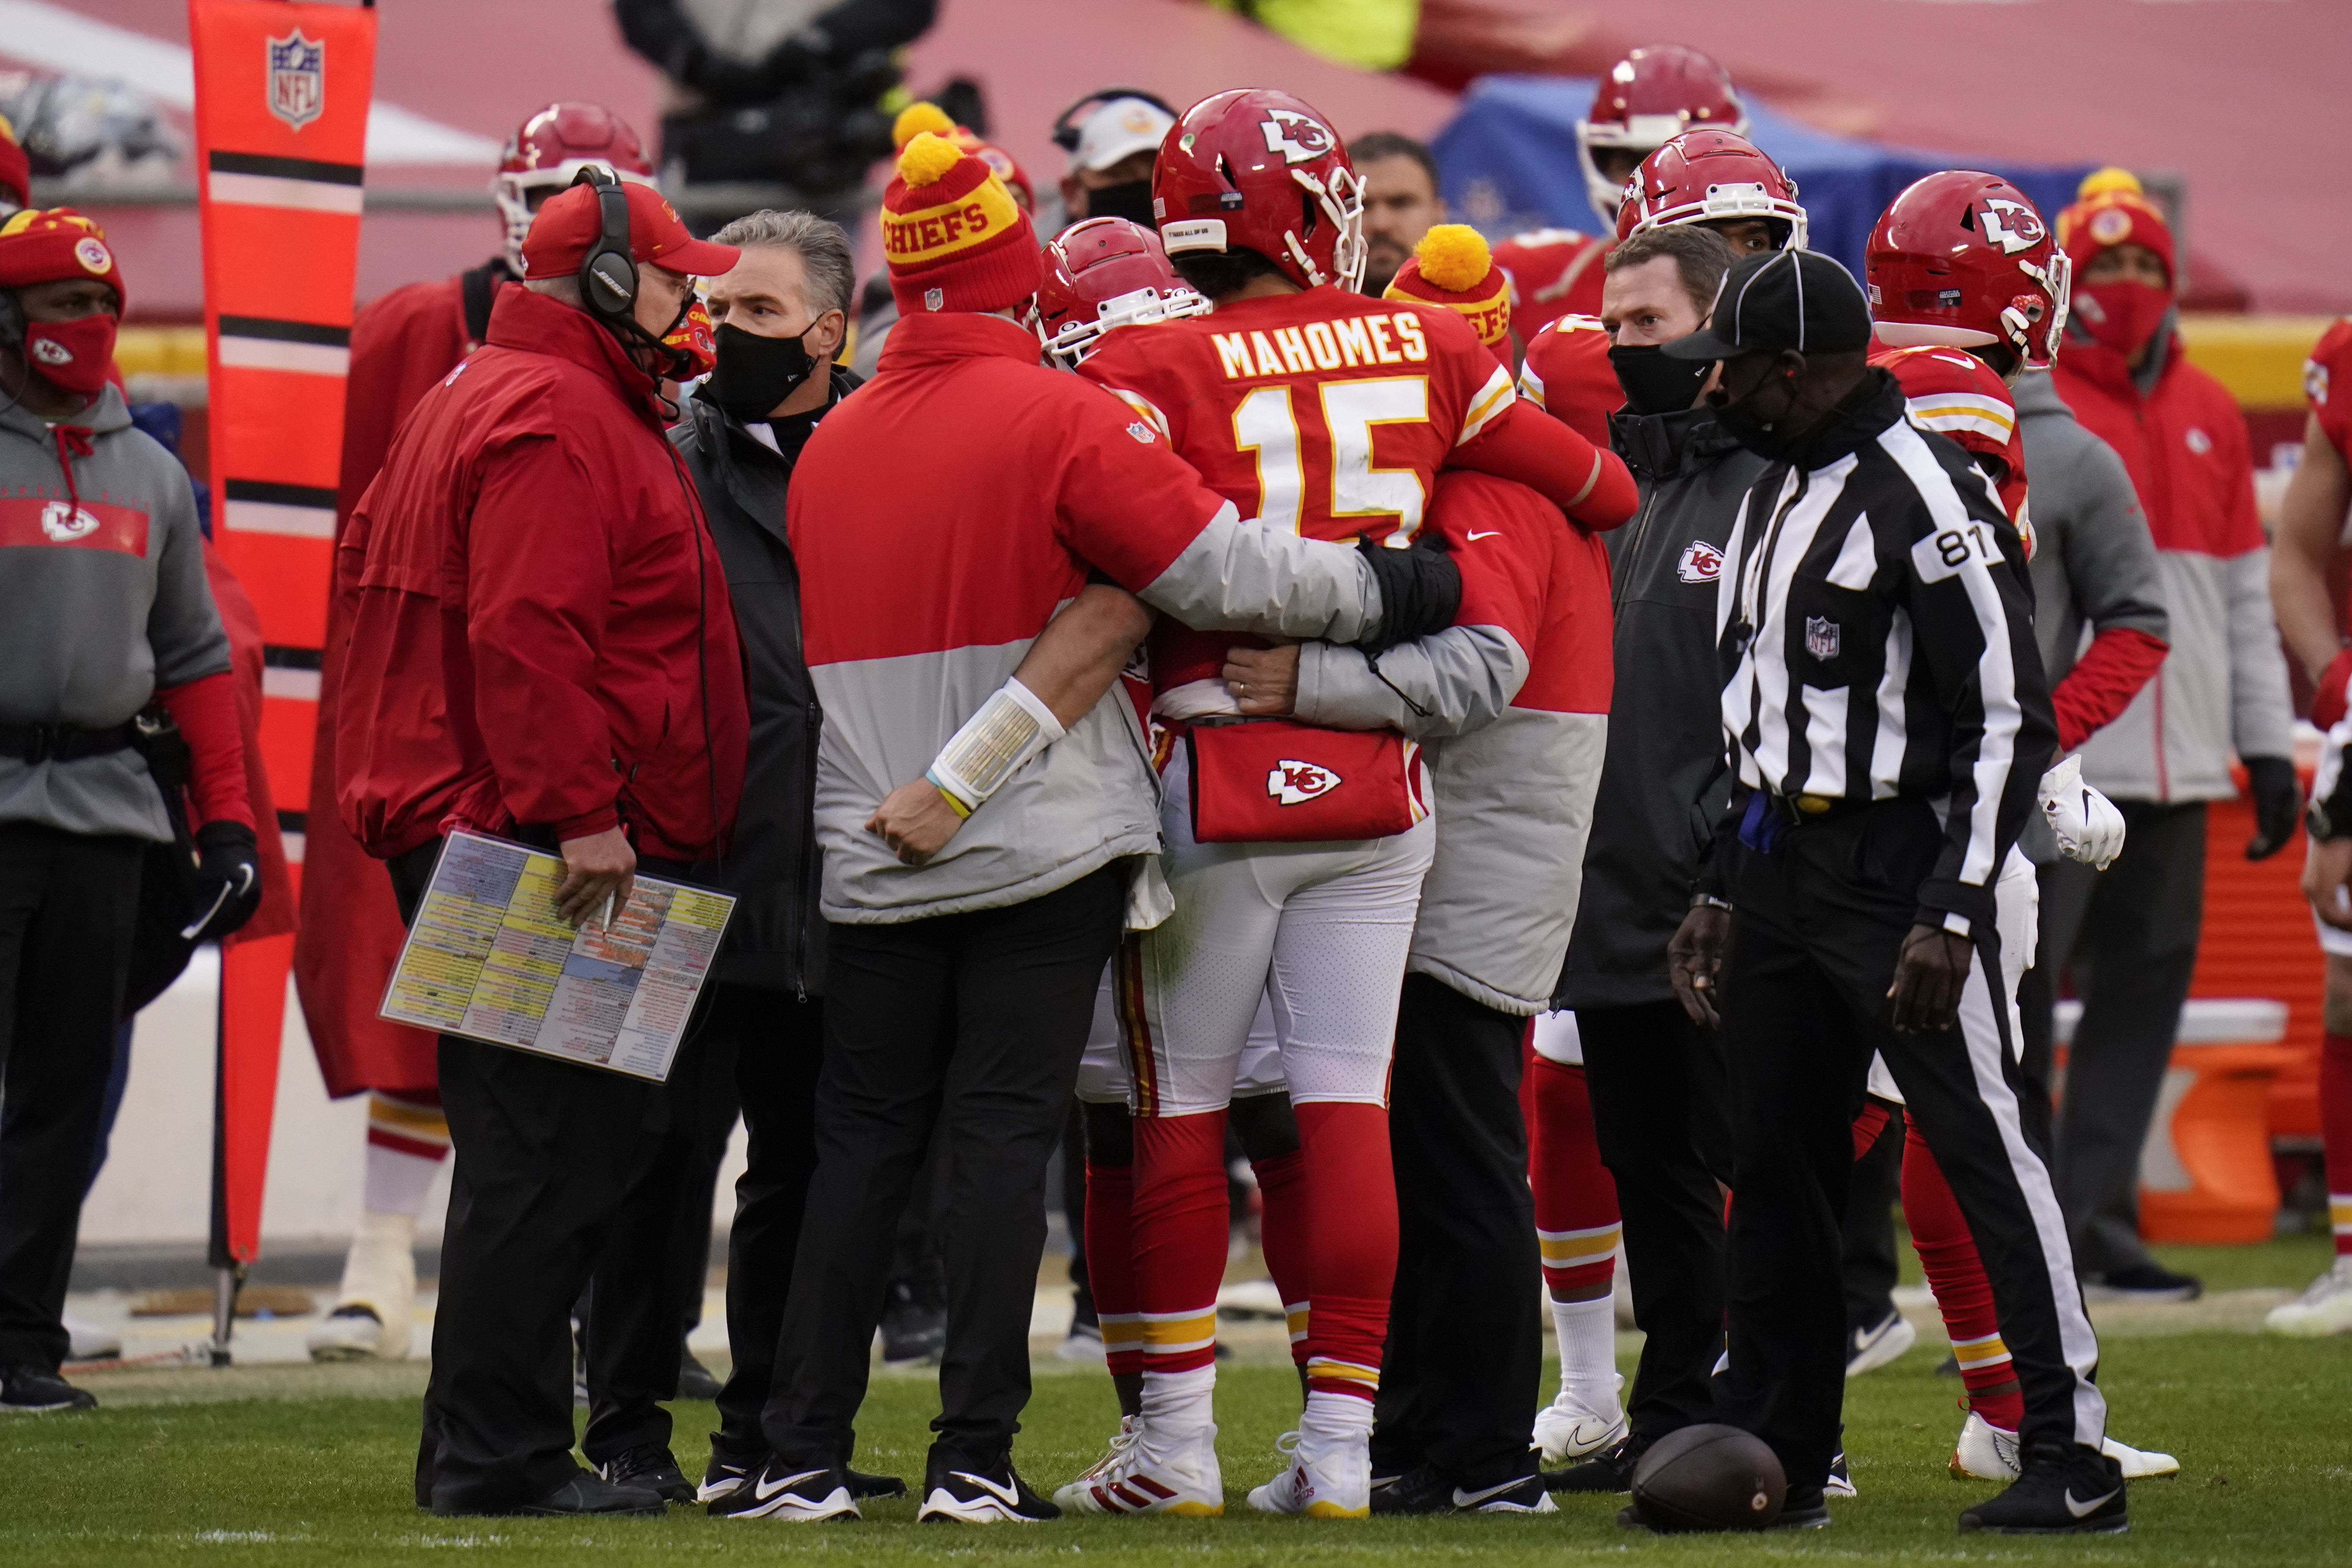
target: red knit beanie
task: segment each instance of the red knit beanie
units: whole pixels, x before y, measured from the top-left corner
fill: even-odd
[[[2139,244],[2160,257],[2168,278],[2178,281],[2175,237],[2160,206],[2146,195],[2138,180],[2126,170],[2109,166],[2086,176],[2078,188],[2078,201],[2059,213],[2056,230],[2059,246],[2067,252],[2079,278],[2082,268],[2098,252],[2125,244]]]
[[[127,294],[113,255],[96,222],[67,207],[47,210],[26,208],[0,222],[0,288],[14,288],[37,283],[92,277],[108,284],[116,294],[118,315],[127,303]]]
[[[1494,262],[1485,237],[1469,226],[1447,224],[1431,227],[1386,289],[1383,298],[1438,304],[1463,313],[1488,348],[1501,344],[1508,335],[1511,300],[1508,278]]]
[[[913,138],[898,156],[898,174],[884,193],[880,222],[893,291],[902,315],[940,311],[990,312],[1018,306],[1035,292],[1043,279],[1039,243],[1026,216],[987,163],[938,134],[927,132]]]

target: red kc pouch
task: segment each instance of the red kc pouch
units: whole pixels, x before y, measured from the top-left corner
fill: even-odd
[[[1341,841],[1385,837],[1404,832],[1428,815],[1418,744],[1391,731],[1349,731],[1322,729],[1288,721],[1270,720],[1221,724],[1192,724],[1183,732],[1190,769],[1192,824],[1195,840],[1202,843]]]

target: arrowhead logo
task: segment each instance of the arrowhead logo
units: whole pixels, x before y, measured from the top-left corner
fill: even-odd
[[[1679,580],[1686,584],[1712,583],[1719,579],[1724,559],[1720,551],[1702,540],[1694,540],[1686,545],[1678,561],[1676,570]]]
[[[1260,127],[1268,153],[1281,153],[1286,164],[1305,163],[1332,152],[1339,143],[1329,129],[1315,120],[1294,110],[1273,109]]]
[[[2000,246],[2005,255],[2014,255],[2042,242],[2046,233],[2039,215],[2025,203],[1997,197],[1987,197],[1978,215],[1979,231],[1988,241]]]
[[[1289,806],[1317,798],[1337,788],[1344,782],[1340,775],[1317,763],[1283,758],[1267,773],[1266,793],[1281,805]]]
[[[44,533],[53,542],[68,542],[94,532],[100,527],[100,520],[89,511],[64,501],[49,501],[43,506],[40,521]]]

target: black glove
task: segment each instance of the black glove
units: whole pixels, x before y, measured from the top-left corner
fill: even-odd
[[[1418,639],[1452,625],[1459,608],[1462,589],[1459,570],[1448,556],[1417,541],[1403,550],[1377,545],[1368,539],[1360,540],[1360,550],[1371,567],[1381,595],[1381,616],[1377,630],[1353,646],[1374,657],[1398,645]]]
[[[2279,851],[2291,841],[2304,805],[2294,763],[2285,757],[2260,756],[2244,758],[2256,817],[2256,831],[2244,848],[2247,859],[2260,861]]]
[[[198,942],[218,939],[241,928],[254,915],[262,895],[257,838],[253,828],[234,821],[218,820],[203,825],[193,837],[200,853],[194,886],[195,900],[190,925],[182,933]]]

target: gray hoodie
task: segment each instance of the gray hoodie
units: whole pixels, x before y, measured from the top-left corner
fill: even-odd
[[[229,647],[208,588],[190,481],[177,458],[131,423],[121,393],[110,385],[92,407],[68,424],[89,430],[93,450],[72,460],[72,506],[56,429],[18,405],[0,409],[0,724],[57,723],[98,730],[122,724],[147,704],[157,687],[179,685],[230,668]],[[173,835],[160,794],[137,752],[127,749],[69,761],[37,763],[0,754],[0,823],[33,823],[68,832],[168,842]]]

